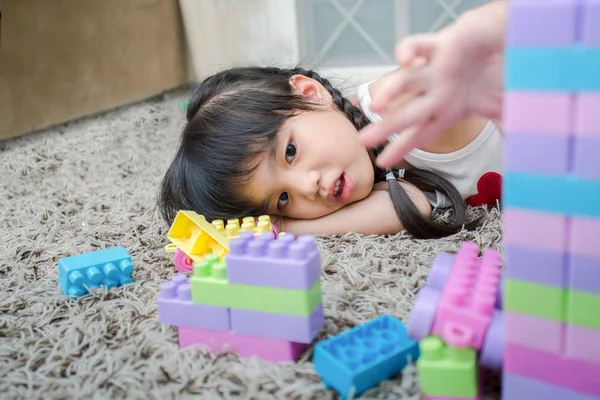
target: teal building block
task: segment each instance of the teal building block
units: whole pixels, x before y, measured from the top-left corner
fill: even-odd
[[[133,281],[131,277],[134,268],[131,262],[131,258],[123,246],[119,246],[111,248],[63,258],[59,259],[58,264],[59,269],[58,276],[58,283],[60,288],[64,294],[74,297],[79,297],[89,292],[89,289],[105,286],[109,290],[115,287],[130,283]]]

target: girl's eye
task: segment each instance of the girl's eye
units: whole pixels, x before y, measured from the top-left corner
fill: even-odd
[[[286,162],[291,163],[296,155],[297,151],[297,147],[294,141],[290,141],[287,146],[286,149],[285,156]]]
[[[277,201],[277,207],[280,212],[282,210],[288,205],[289,199],[287,192],[282,192]]]

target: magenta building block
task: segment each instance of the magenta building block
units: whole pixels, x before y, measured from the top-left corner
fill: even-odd
[[[425,286],[419,292],[414,303],[410,316],[408,326],[408,335],[412,338],[418,341],[429,335],[433,324],[441,295],[441,292],[435,289]]]
[[[324,325],[324,318],[323,305],[319,304],[315,309],[310,316],[306,317],[236,309],[230,309],[231,321],[231,330],[236,333],[248,335],[279,339],[302,343],[311,343]]]
[[[600,93],[578,93],[574,99],[574,113],[575,117],[574,126],[574,133],[576,137],[591,137],[600,138],[600,113],[597,111],[600,110]]]
[[[509,2],[509,17],[507,23],[506,43],[508,47],[568,47],[574,43],[577,23],[577,10],[578,0],[517,0]],[[551,25],[555,29],[548,29]]]
[[[600,258],[594,258],[571,255],[569,257],[567,272],[568,270],[568,285],[569,289],[579,291],[600,295]]]
[[[584,361],[595,364],[600,364],[600,331],[579,326],[568,324],[565,327],[566,333],[566,337],[564,353],[565,357],[571,358],[577,360]]]
[[[589,180],[600,180],[600,137],[595,137],[591,138],[587,137],[579,137],[574,140],[572,157],[573,161],[573,175],[579,178]]]
[[[596,218],[590,218],[572,217],[569,222],[570,228],[569,252],[574,255],[592,258],[600,258],[600,219]]]
[[[573,98],[571,94],[567,93],[549,93],[519,92],[507,91],[504,95],[503,130],[507,136],[533,133],[556,137],[567,137],[572,135],[571,122],[571,116],[573,112]]]
[[[507,134],[505,139],[506,147],[505,167],[507,171],[549,175],[566,175],[569,171],[569,167],[570,145],[571,141],[569,137],[562,137],[540,134],[521,134],[517,135]]]
[[[191,297],[191,287],[185,274],[176,274],[169,282],[165,282],[160,285],[160,293],[157,302],[159,320],[162,324],[222,331],[230,331],[230,316],[228,308],[193,303]]]
[[[181,348],[193,345],[199,345],[207,347],[212,352],[218,354],[232,352],[237,354],[243,358],[249,358],[255,356],[266,361],[279,362],[293,362],[304,352],[307,346],[306,344],[293,342],[277,339],[267,338],[238,334],[231,332],[227,332],[213,331],[194,328],[178,327],[179,344]]]
[[[504,372],[502,378],[502,400],[598,400],[598,397],[576,392],[559,386],[529,378],[515,374]]]
[[[441,296],[431,332],[435,335],[440,336],[448,345],[456,347],[470,347],[479,351],[482,345],[495,308],[501,269],[501,256],[499,252],[489,249],[484,251],[479,268],[477,264],[479,247],[475,243],[464,242],[456,256],[450,277]]]
[[[557,355],[561,355],[565,334],[565,325],[559,322],[533,316],[507,311],[505,311],[506,343],[512,344]]]
[[[479,363],[483,366],[492,369],[501,369],[504,355],[504,345],[505,341],[504,337],[505,329],[505,323],[504,312],[496,310],[493,315],[491,323],[485,335],[484,341],[479,356]]]
[[[273,287],[288,289],[302,290],[310,288],[320,277],[320,258],[314,235],[301,235],[295,242],[289,233],[277,239],[265,237],[260,240],[255,240],[245,237],[240,237],[229,241],[230,249],[226,257],[227,269],[227,279],[231,283]]]
[[[507,207],[503,213],[504,235],[504,242],[509,245],[514,245],[522,247],[528,247],[541,250],[546,250],[556,253],[561,253],[566,252],[568,218],[563,215],[512,208]]]
[[[506,257],[505,277],[540,284],[558,287],[567,287],[567,281],[568,255],[565,253],[559,253],[519,246],[511,245],[506,245],[505,251]]]
[[[542,352],[528,348],[508,343],[505,348],[504,371],[510,373],[523,376],[559,386],[578,392],[590,395],[600,396],[600,365],[558,356],[550,353]]]
[[[600,47],[600,0],[582,0],[582,15],[580,24],[579,39],[582,45],[589,47]]]

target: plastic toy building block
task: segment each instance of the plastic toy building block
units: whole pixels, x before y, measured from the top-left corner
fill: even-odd
[[[231,331],[236,333],[285,340],[302,343],[311,343],[324,325],[324,318],[323,307],[322,304],[317,306],[311,314],[307,317],[262,312],[237,309],[236,308],[230,309],[231,323]]]
[[[492,322],[487,331],[484,340],[484,342],[479,354],[479,364],[491,369],[501,369],[502,367],[504,355],[505,331],[505,325],[504,312],[499,310],[495,310]]]
[[[535,134],[508,134],[506,137],[506,151],[505,161],[507,170],[526,173],[552,175],[563,175],[569,172],[570,140],[568,137],[561,137],[537,133]]]
[[[571,324],[577,325],[597,330],[600,330],[600,314],[598,311],[600,308],[600,296],[596,294],[592,294],[578,291],[566,291],[566,321]]]
[[[543,93],[533,92],[513,92],[509,91],[504,94],[503,128],[507,136],[518,135],[529,133],[544,134],[545,136],[562,137],[567,137],[572,134],[571,123],[573,96],[569,93],[561,93],[547,92]]]
[[[600,1],[596,0],[582,0],[582,15],[579,30],[579,40],[583,46],[600,47]]]
[[[239,237],[240,233],[245,232],[251,232],[255,235],[259,235],[267,233],[273,234],[273,227],[271,223],[269,215],[262,215],[257,218],[250,216],[242,218],[241,226],[239,219],[232,219],[227,221],[217,220],[212,221],[212,223],[218,231],[224,234],[229,239],[233,239]]]
[[[576,137],[591,137],[600,138],[600,113],[597,112],[600,108],[600,93],[579,93],[574,96],[574,114],[575,118],[574,123],[574,133]]]
[[[566,290],[556,287],[541,285],[513,279],[505,279],[504,306],[504,310],[540,317],[560,322],[565,320],[565,316]]]
[[[514,172],[507,172],[503,180],[504,206],[563,214],[578,216],[600,217],[600,209],[598,205],[600,201],[600,181],[587,181],[571,177],[549,176],[538,174],[530,174]]]
[[[505,250],[507,265],[505,272],[506,278],[514,279],[542,285],[547,285],[557,287],[566,287],[567,283],[566,279],[568,266],[566,254],[552,251],[533,249],[535,248],[511,245],[507,245]],[[563,232],[559,231],[556,236],[561,236]],[[505,233],[507,237],[510,235]]]
[[[573,391],[595,396],[600,396],[600,365],[566,358],[552,354],[539,351],[511,344],[507,344],[505,351],[504,371],[509,373],[523,376],[543,382],[560,386]]]
[[[218,231],[215,226],[207,221],[205,217],[192,211],[180,210],[172,224],[167,236],[174,245],[195,261],[210,253],[215,253],[224,256],[228,248],[228,239],[223,233]]]
[[[565,388],[515,374],[503,372],[502,395],[502,400],[532,400],[536,399],[551,400],[598,400],[598,397],[576,392]]]
[[[223,307],[219,307],[197,304],[193,303],[191,297],[191,286],[188,281],[187,276],[183,274],[176,274],[169,282],[165,282],[160,285],[160,292],[157,303],[158,307],[159,320],[162,324],[221,331],[231,331],[229,309]]]
[[[506,73],[504,83],[505,89],[512,91],[583,91],[587,92],[600,90],[600,77],[597,73],[597,65],[600,65],[600,48],[582,48],[576,47],[554,48],[507,48],[505,58],[505,69]]]
[[[574,217],[570,219],[570,238],[568,251],[571,254],[584,257],[595,258],[600,258],[600,248],[598,238],[600,235],[600,219],[582,218]]]
[[[600,137],[586,138],[588,137],[577,137],[574,142],[572,159],[573,157],[573,175],[582,179],[595,180],[600,180],[600,157],[598,156],[600,153]],[[598,128],[600,131],[600,126]]]
[[[419,350],[418,343],[408,337],[406,327],[397,319],[389,315],[383,315],[375,319],[334,336],[316,344],[313,361],[315,370],[321,377],[325,386],[334,388],[342,398],[346,398],[351,394],[356,396],[386,380],[400,373],[408,363],[414,362],[419,356]]]
[[[514,47],[541,46],[549,47],[560,46],[569,46],[574,42],[577,23],[578,5],[578,0],[546,0],[541,2],[537,0],[515,0],[510,3],[506,42],[508,46]],[[556,29],[548,29],[548,27],[555,25]]]
[[[573,325],[562,324],[564,325],[566,332],[566,338],[564,352],[564,356],[571,359],[589,362],[595,364],[600,364],[600,330],[595,330]]]
[[[509,207],[503,211],[503,218],[504,238],[507,246],[516,246],[541,250],[546,250],[552,253],[565,253],[567,250],[566,246],[567,240],[567,222],[568,218],[564,215],[520,209]]]
[[[565,336],[565,328],[564,323],[543,318],[507,311],[505,313],[506,332],[506,342],[512,344],[558,355],[562,354],[562,348]]]
[[[424,395],[423,400],[477,400],[480,398],[479,396],[475,397],[456,397],[436,396],[425,396]]]
[[[480,349],[484,339],[486,331],[491,321],[498,291],[498,284],[500,277],[500,253],[488,248],[483,254],[479,267],[477,267],[478,247],[475,243],[464,242],[455,259],[450,277],[442,294],[432,329],[432,334],[442,337],[445,342],[452,346],[461,347],[469,346],[475,349]]]
[[[306,350],[307,344],[297,343],[282,340],[244,335],[228,332],[213,331],[194,328],[178,327],[179,344],[181,348],[193,345],[198,345],[206,347],[212,352],[218,354],[232,352],[237,354],[243,358],[249,358],[255,356],[266,361],[277,362],[293,362]]]
[[[600,257],[591,257],[579,256],[571,254],[569,258],[567,271],[568,271],[567,281],[569,289],[575,291],[588,292],[597,296],[600,296]]]
[[[441,293],[437,290],[426,285],[425,287],[421,288],[414,303],[411,313],[408,326],[408,332],[410,337],[416,340],[421,340],[430,334],[439,304],[440,303]]]
[[[294,242],[294,236],[290,234],[275,240],[272,235],[268,235],[260,240],[255,240],[251,232],[245,232],[240,237],[229,242],[230,246],[226,260],[227,264],[227,280],[232,283],[290,289],[304,290],[310,288],[319,278],[321,269],[319,252],[315,244],[315,238],[311,235],[302,235]]]
[[[209,255],[202,260],[195,262],[191,279],[192,291],[192,299],[195,303],[216,306],[274,313],[302,316],[309,316],[322,301],[320,278],[308,290],[297,290],[229,283],[227,279],[226,264],[219,262],[217,255]]]
[[[422,393],[427,396],[476,397],[478,393],[478,369],[475,350],[468,348],[458,348],[445,345],[441,338],[434,336],[423,338],[419,343],[421,354],[417,364]]]
[[[59,269],[58,274],[58,283],[60,288],[64,294],[74,297],[81,296],[88,293],[89,289],[96,288],[103,286],[109,290],[115,287],[130,283],[133,281],[131,277],[134,268],[131,262],[131,258],[123,246],[119,246],[111,248],[63,258],[59,259],[58,264]]]

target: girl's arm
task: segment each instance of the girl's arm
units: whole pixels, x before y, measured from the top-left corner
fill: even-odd
[[[275,223],[280,231],[294,233],[295,235],[306,234],[333,235],[355,232],[366,235],[374,234],[378,235],[398,233],[404,229],[397,216],[388,191],[383,188],[387,187],[387,182],[380,182],[367,198],[349,205],[331,214],[315,219],[294,219],[275,217]],[[431,215],[431,207],[426,197],[419,189],[405,182],[400,183],[424,215]]]

